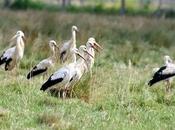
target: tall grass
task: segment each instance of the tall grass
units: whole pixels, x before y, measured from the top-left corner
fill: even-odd
[[[175,124],[174,122],[175,118],[174,112],[175,108],[174,87],[171,95],[164,92],[164,83],[158,84],[151,88],[146,85],[151,76],[152,68],[160,66],[163,62],[163,56],[167,54],[175,58],[174,46],[175,36],[175,23],[173,19],[155,19],[140,17],[121,17],[110,15],[96,15],[81,13],[77,14],[65,13],[50,13],[46,11],[40,12],[28,10],[26,12],[20,11],[6,11],[0,10],[0,40],[1,52],[8,47],[8,42],[11,36],[19,29],[23,30],[27,38],[25,49],[25,55],[21,63],[18,76],[13,72],[5,72],[2,67],[0,70],[0,82],[1,86],[0,95],[0,129],[65,129],[69,130],[84,129],[136,129],[173,129]],[[93,68],[93,76],[85,75],[79,83],[74,89],[74,98],[63,100],[52,96],[39,90],[42,84],[47,78],[41,76],[37,77],[30,81],[26,80],[26,75],[32,66],[49,55],[48,40],[53,39],[60,44],[66,39],[70,39],[70,30],[72,25],[77,25],[80,31],[77,37],[77,45],[85,44],[88,38],[94,36],[97,40],[104,48],[102,52],[96,54],[95,64]],[[59,63],[49,74],[50,74],[60,67]],[[131,60],[131,65],[128,64]]]

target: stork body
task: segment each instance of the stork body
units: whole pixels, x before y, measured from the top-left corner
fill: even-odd
[[[68,86],[67,84],[67,88],[63,91],[65,92],[65,96],[66,96],[70,97],[71,95],[69,94],[72,94],[72,91],[75,84],[79,81],[80,81],[80,80],[85,72],[86,72],[87,68],[87,63],[86,59],[81,58],[80,57],[74,65],[74,69],[73,67],[74,70],[71,72],[73,72],[71,76],[71,81],[70,79]],[[85,54],[90,55],[93,59],[93,57],[88,51],[86,47],[87,46],[81,45],[79,48],[80,55],[81,54],[84,58]]]
[[[73,76],[72,74],[72,78],[70,79],[72,79],[69,86],[70,86],[71,90],[73,85],[74,86],[81,78],[86,71],[87,69],[88,62],[87,62],[85,58],[85,60],[81,58],[79,58],[76,63],[74,69],[75,70]],[[93,57],[94,56],[90,54],[87,49],[86,46],[82,45],[79,47],[79,51],[82,56],[85,57],[85,55],[89,55],[92,59]]]
[[[78,30],[79,29],[75,26],[72,26],[72,31],[71,29],[72,33],[72,36],[70,40],[64,43],[63,44],[61,48],[60,49],[60,59],[61,63],[65,63],[66,61],[70,63],[76,60],[76,54],[71,51],[72,50],[76,48],[76,33]]]
[[[57,88],[61,88],[66,89],[69,83],[70,80],[71,82],[71,76],[72,76],[74,72],[72,71],[74,67],[74,64],[73,63],[68,65],[64,67],[63,67],[50,76],[50,78],[42,85],[41,90],[42,90],[44,91],[53,86],[56,85],[55,87]]]
[[[172,78],[175,74],[175,63],[174,65],[170,57],[169,56],[165,56],[164,58],[165,62],[165,65],[160,68],[157,68],[157,70],[154,74],[152,79],[149,81],[148,85],[151,86],[158,82],[163,81],[165,81],[167,83],[166,90],[167,91],[169,91],[171,86]]]
[[[49,78],[42,86],[40,90],[43,90],[44,91],[50,88],[55,88],[53,87],[57,88],[62,89],[60,88],[67,89],[68,86],[72,79],[71,79],[72,77],[75,73],[75,68],[74,70],[76,63],[76,61],[73,62],[69,64],[64,66],[57,71],[49,77]],[[75,53],[81,57],[83,58],[83,56],[81,56],[81,54],[76,50],[74,50],[74,54]]]
[[[13,47],[8,49],[5,51],[4,52],[1,56],[0,59],[0,65],[5,64],[5,70],[8,71],[9,71],[15,68],[16,65],[17,67],[17,65],[23,57],[24,53],[24,43],[23,39],[24,37],[24,33],[22,31],[18,31],[14,37],[13,36],[12,40],[16,40],[16,46]]]
[[[50,58],[45,59],[40,62],[35,66],[33,68],[28,74],[27,77],[27,79],[29,79],[40,74],[47,72],[47,70],[53,67],[56,61],[56,48],[58,48],[58,47],[55,41],[53,40],[52,39],[49,43],[50,48],[52,53],[52,56],[48,57]]]

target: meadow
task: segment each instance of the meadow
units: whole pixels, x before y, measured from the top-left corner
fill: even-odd
[[[158,19],[150,17],[143,17],[137,16],[133,17],[129,16],[104,15],[100,14],[76,13],[38,11],[26,10],[28,11],[16,11],[0,10],[0,52],[2,53],[5,48],[8,48],[11,36],[15,34],[18,29],[23,30],[26,36],[27,40],[25,47],[25,55],[20,65],[17,76],[14,72],[5,72],[2,66],[0,69],[0,129],[5,130],[18,130],[31,129],[42,130],[40,129],[48,130],[52,129],[57,130],[102,130],[125,129],[146,130],[150,129],[165,130],[173,130],[175,125],[175,95],[174,97],[175,90],[173,86],[171,93],[165,93],[164,82],[160,83],[150,88],[147,84],[152,75],[152,68],[157,67],[163,64],[163,56],[168,55],[175,58],[175,48],[174,44],[175,38],[175,19]],[[103,51],[96,54],[95,64],[93,68],[93,75],[91,79],[88,74],[84,76],[82,80],[78,83],[74,89],[74,94],[73,98],[63,100],[52,96],[39,90],[42,84],[48,78],[40,76],[28,81],[26,76],[31,67],[49,55],[48,41],[52,39],[56,40],[58,45],[70,37],[70,30],[72,25],[77,25],[81,31],[77,36],[77,45],[85,44],[89,37],[95,37],[98,43],[104,47]],[[50,71],[50,74],[59,68],[62,65],[58,64],[54,69]]]

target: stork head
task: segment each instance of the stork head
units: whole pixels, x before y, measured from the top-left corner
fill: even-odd
[[[58,49],[60,48],[58,47],[56,42],[54,40],[50,40],[49,42],[49,46],[53,54],[55,54],[57,48]]]
[[[73,51],[73,52],[81,58],[85,60],[86,60],[82,54],[81,54],[77,48],[75,48],[71,50]]]
[[[93,48],[97,51],[99,51],[99,49],[102,50],[103,48],[96,42],[95,38],[91,37],[87,40],[89,41],[85,44],[88,46],[89,48],[89,46]]]
[[[16,35],[18,36],[25,37],[23,32],[20,30],[18,31],[17,31]]]
[[[16,39],[14,38],[21,37],[25,42],[25,37],[24,33],[20,30],[19,31],[18,30],[14,36],[13,36],[11,40]]]
[[[85,53],[92,57],[93,58],[95,57],[91,55],[88,51],[85,45],[81,45],[79,48],[79,50],[80,54],[84,55],[84,53]]]
[[[57,44],[54,40],[50,40],[49,43],[50,48],[59,48],[57,45]]]
[[[167,63],[172,63],[173,62],[171,58],[169,57],[171,56],[165,55],[164,58],[165,65]]]
[[[73,25],[75,26],[72,26],[72,31],[74,31],[79,32],[79,28],[78,30],[77,26]]]

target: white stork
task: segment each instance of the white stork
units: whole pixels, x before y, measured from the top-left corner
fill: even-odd
[[[24,43],[25,37],[23,32],[21,31],[17,31],[16,35],[14,36],[13,36],[12,40],[17,40],[15,41],[16,43],[16,45],[15,46],[10,48],[3,52],[3,53],[0,58],[0,65],[5,64],[5,70],[8,71],[9,71],[15,68],[15,66],[17,66],[22,58],[23,58],[24,52]]]
[[[54,66],[55,62],[56,64],[57,56],[56,51],[58,47],[55,41],[54,40],[50,40],[52,41],[49,41],[49,46],[51,50],[52,54],[52,56],[48,57],[50,58],[45,59],[40,62],[35,66],[33,68],[28,74],[27,77],[27,79],[30,79],[35,76],[43,73],[47,72],[47,70]]]
[[[92,68],[94,64],[95,52],[94,49],[97,51],[99,51],[100,48],[102,51],[102,47],[96,42],[95,38],[91,37],[92,38],[89,38],[86,44],[87,49],[88,51],[94,58],[93,58],[89,55],[87,55],[86,53],[85,58],[87,62],[87,68],[86,72],[90,71],[91,76],[92,74]]]
[[[81,78],[86,71],[88,63],[87,62],[87,61],[81,58],[79,58],[76,63],[74,69],[73,73],[74,71],[74,73],[71,78],[70,82],[66,91],[71,90],[72,90],[74,86]],[[94,58],[88,51],[86,46],[82,45],[79,47],[79,50],[80,54],[84,57],[85,55],[89,55],[90,57]]]
[[[72,31],[71,29],[72,33],[72,36],[70,40],[64,43],[63,44],[61,48],[60,49],[60,59],[61,63],[65,63],[68,59],[69,63],[70,63],[74,61],[76,61],[76,54],[71,51],[72,50],[76,48],[76,32],[78,32],[78,28],[76,26],[72,26]]]
[[[75,68],[74,70],[76,63],[76,61],[75,61],[67,65],[65,65],[65,66],[61,68],[49,77],[49,79],[44,83],[40,89],[41,90],[45,91],[50,88],[57,88],[61,89],[61,88],[65,89],[67,88],[69,84],[72,79],[71,79],[75,72]],[[78,49],[74,49],[74,51],[73,49],[74,53],[84,59],[84,57],[79,53]]]
[[[156,83],[160,81],[165,81],[167,83],[166,90],[167,91],[169,91],[171,86],[172,78],[175,74],[175,63],[174,65],[172,59],[168,56],[164,56],[164,59],[165,65],[160,68],[156,68],[153,70],[157,70],[154,74],[152,79],[149,81],[148,85],[151,86]]]

